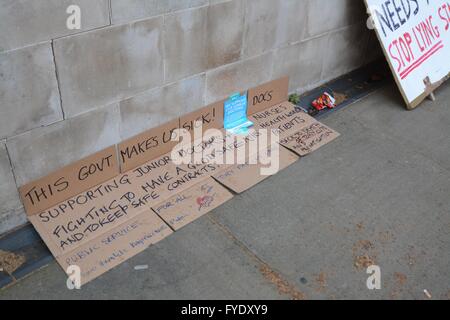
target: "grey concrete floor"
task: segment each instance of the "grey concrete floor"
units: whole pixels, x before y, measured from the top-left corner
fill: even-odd
[[[437,102],[426,102],[416,111],[406,112],[397,89],[392,85],[325,119],[325,123],[342,134],[339,139],[243,194],[97,279],[77,291],[68,291],[64,272],[55,262],[14,285],[0,291],[0,299],[62,299],[116,299],[303,299],[427,299],[422,290],[427,289],[434,299],[450,299],[450,84],[446,83],[437,93]],[[358,267],[365,258],[381,267],[382,290],[371,291],[366,288],[366,269]],[[134,265],[149,264],[149,270],[135,271]]]

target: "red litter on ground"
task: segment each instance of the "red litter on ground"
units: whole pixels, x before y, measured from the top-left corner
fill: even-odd
[[[324,92],[319,98],[315,99],[312,103],[312,105],[316,110],[320,111],[326,108],[330,109],[334,109],[336,106],[336,101],[334,97],[330,94],[326,92]]]

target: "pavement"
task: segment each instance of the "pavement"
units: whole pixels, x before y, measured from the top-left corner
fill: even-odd
[[[392,84],[349,106],[320,120],[342,134],[340,138],[232,200],[78,290],[68,291],[64,271],[54,262],[0,291],[0,299],[327,299],[430,299],[423,293],[426,289],[433,299],[450,299],[450,83],[446,83],[436,93],[437,102],[427,101],[415,111],[406,111],[397,88]],[[368,290],[366,267],[372,264],[379,265],[381,273],[381,290]],[[147,270],[133,270],[136,265],[149,265]]]

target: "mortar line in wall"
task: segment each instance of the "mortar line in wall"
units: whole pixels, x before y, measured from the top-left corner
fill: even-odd
[[[181,13],[189,11],[192,11],[197,9],[206,8],[210,6],[210,4],[206,4],[206,5],[197,6],[193,7],[176,10],[172,11],[164,12],[146,17],[138,18],[133,19],[124,21],[120,21],[116,24],[112,24],[111,26],[118,26],[136,23],[151,19],[160,17],[164,17],[168,15]]]
[[[60,107],[62,115],[63,120],[65,120],[66,119],[65,114],[63,107],[61,90],[59,77],[58,70],[56,62],[54,46],[54,44],[53,39],[51,43],[52,54],[55,71],[55,73],[57,85],[59,96],[60,103]]]
[[[356,22],[342,27],[331,29],[333,30],[329,30],[320,34],[305,38],[297,42],[301,43],[316,39],[329,35],[335,34],[346,29],[353,27],[359,24],[363,24],[363,22],[359,21],[361,22]]]
[[[162,17],[163,21],[162,32],[161,43],[162,41],[162,54],[163,72],[163,83],[167,82],[166,81],[166,72],[167,74],[166,67],[167,67],[166,62],[166,17],[164,14]]]
[[[110,27],[112,24],[112,0],[108,0],[109,17]]]
[[[5,143],[5,147],[6,151],[10,166],[12,175],[13,176],[14,182],[16,186],[16,189],[18,192],[19,186],[17,182],[17,178],[16,175],[11,158],[7,143],[8,139],[6,139]],[[22,204],[22,200],[19,196],[21,202]]]

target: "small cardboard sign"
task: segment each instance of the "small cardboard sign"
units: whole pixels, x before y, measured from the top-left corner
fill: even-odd
[[[235,192],[239,194],[251,188],[266,179],[271,176],[261,174],[261,169],[266,166],[260,163],[256,164],[251,164],[256,162],[257,155],[253,154],[247,163],[234,165],[212,176],[219,182]],[[277,148],[279,153],[279,171],[283,170],[294,163],[299,160],[298,156],[286,149],[278,145],[274,145],[268,149],[268,155],[272,152],[273,148]]]
[[[93,186],[103,182],[117,175],[119,172],[115,146],[112,146],[54,172],[47,176],[27,184],[19,188],[19,192],[26,211],[29,216],[39,213]]]
[[[249,90],[248,95],[248,114],[251,115],[258,112],[265,110],[268,108],[285,101],[288,99],[289,83],[289,77],[283,77]]]
[[[172,141],[174,131],[179,128],[179,118],[156,128],[151,129],[135,136],[119,144],[119,157],[121,172],[125,172],[137,167],[142,164],[148,161],[158,157],[171,151],[172,149],[177,143],[176,141]]]
[[[339,137],[339,133],[319,122],[314,122],[295,133],[291,135],[280,140],[280,144],[292,150],[301,156],[304,156],[316,150],[334,140]]]
[[[304,112],[299,108],[287,101],[253,114],[250,118],[255,124],[255,127],[268,130],[273,129],[279,130],[279,135],[281,138],[286,137],[296,132],[305,126],[307,126],[315,122],[315,119]]]
[[[151,208],[169,225],[175,230],[178,230],[231,199],[234,196],[228,191],[212,179],[210,178],[202,182],[185,191],[180,193],[157,205]]]
[[[70,266],[79,266],[81,273],[81,285],[90,281],[151,246],[173,233],[170,227],[159,218],[149,207],[147,210],[117,226],[109,231],[104,233],[92,240],[63,255],[55,257],[65,271]]]

